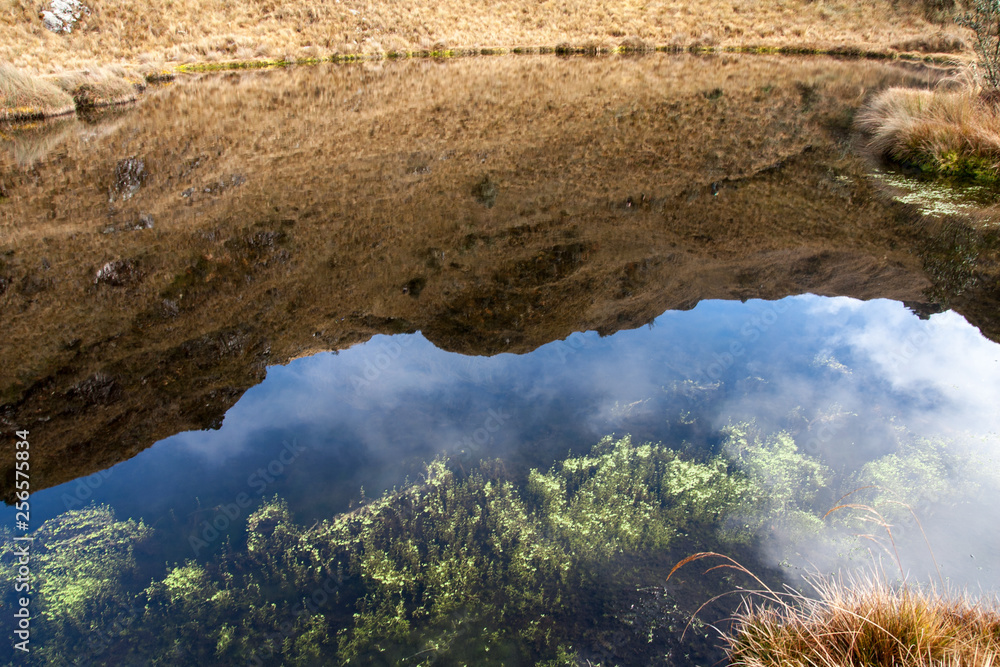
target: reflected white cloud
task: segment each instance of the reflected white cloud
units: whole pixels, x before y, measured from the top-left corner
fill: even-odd
[[[1000,389],[1000,349],[952,312],[921,320],[897,303],[804,295],[775,302],[704,302],[691,311],[665,313],[651,326],[603,338],[594,332],[575,334],[523,356],[467,357],[438,350],[421,335],[381,336],[338,353],[322,353],[269,369],[265,382],[249,390],[227,414],[221,430],[177,434],[127,462],[98,491],[94,499],[126,507],[125,515],[141,515],[146,509],[223,502],[247,488],[247,478],[276,455],[283,441],[293,439],[307,450],[266,492],[280,494],[308,517],[343,510],[363,484],[370,495],[419,474],[420,464],[444,453],[466,468],[482,458],[502,457],[511,467],[546,467],[569,451],[586,452],[602,435],[631,433],[636,441],[657,440],[695,453],[718,442],[718,430],[729,423],[753,418],[764,431],[788,430],[806,453],[823,458],[832,468],[849,472],[894,450],[901,434],[966,436],[971,430],[996,453]],[[992,536],[976,536],[962,526],[986,528],[996,513],[983,511],[964,525],[940,507],[927,523],[928,533],[944,543],[942,566],[958,580],[969,582],[987,576],[964,561],[971,554],[996,554]],[[982,482],[984,502],[1000,502],[995,478]],[[775,563],[785,560],[787,544],[770,544]],[[992,568],[988,555],[974,566]],[[819,553],[809,555],[815,563],[825,562]],[[144,489],[159,488],[155,500]]]
[[[868,361],[865,372],[870,376],[884,378],[893,389],[923,400],[910,416],[946,433],[961,430],[983,433],[997,430],[1000,424],[1000,346],[987,339],[961,316],[951,311],[933,315],[927,320],[920,320],[899,303],[877,300],[868,308],[857,312],[858,322],[841,334],[841,341],[859,357],[863,355]],[[926,405],[928,398],[934,399],[931,406]]]

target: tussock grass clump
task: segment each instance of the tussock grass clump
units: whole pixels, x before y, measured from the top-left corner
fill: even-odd
[[[652,44],[636,36],[629,36],[618,45],[617,52],[625,54],[635,54],[650,53],[655,51],[655,45]]]
[[[137,77],[131,77],[123,68],[111,66],[92,70],[69,72],[59,76],[56,80],[57,85],[72,96],[77,108],[88,108],[127,103],[135,100],[140,87],[144,87],[145,83]]]
[[[830,579],[813,582],[820,597],[814,599],[796,595],[781,597],[778,605],[748,605],[737,617],[734,630],[727,638],[731,664],[746,667],[796,666],[837,667],[850,665],[939,666],[986,666],[1000,664],[1000,613],[995,607],[967,598],[906,585],[892,586],[878,575],[848,582]]]
[[[857,117],[858,127],[872,135],[870,146],[882,156],[905,164],[917,166],[931,173],[990,182],[1000,179],[1000,109],[995,96],[969,85],[959,90],[916,90],[892,87],[878,95]]]
[[[0,120],[12,120],[53,116],[69,113],[74,110],[73,99],[57,86],[43,79],[27,75],[5,63],[0,63]]]

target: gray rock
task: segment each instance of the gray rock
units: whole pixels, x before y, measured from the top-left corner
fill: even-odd
[[[144,161],[140,158],[130,157],[122,160],[117,163],[111,186],[109,190],[109,204],[118,201],[126,201],[136,194],[146,179],[147,173]]]
[[[90,9],[82,4],[77,0],[52,0],[48,10],[41,11],[41,16],[44,26],[52,32],[63,33],[70,33],[74,25],[82,16],[90,14]]]
[[[137,282],[142,276],[136,261],[127,259],[120,259],[107,262],[102,266],[95,276],[93,281],[95,285],[105,285],[117,287],[128,286]]]

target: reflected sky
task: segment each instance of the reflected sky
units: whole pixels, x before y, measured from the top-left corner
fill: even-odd
[[[266,381],[248,391],[227,414],[220,430],[180,433],[110,470],[32,495],[33,523],[92,501],[111,503],[119,517],[140,517],[174,535],[164,554],[171,560],[194,557],[189,538],[203,523],[230,514],[235,528],[263,496],[281,495],[303,523],[346,510],[364,492],[370,496],[419,477],[424,463],[444,453],[465,469],[484,458],[500,458],[514,475],[533,467],[547,467],[570,452],[586,452],[602,435],[631,433],[635,439],[662,441],[696,455],[719,451],[722,427],[751,418],[765,431],[789,430],[800,447],[836,468],[850,470],[892,451],[901,432],[974,444],[990,467],[1000,449],[1000,349],[954,312],[944,312],[923,321],[899,303],[804,295],[773,302],[704,301],[691,311],[665,313],[646,327],[602,338],[595,332],[577,333],[528,354],[468,357],[439,350],[419,334],[377,337],[340,353],[322,353],[268,369]],[[946,544],[944,559],[974,556],[948,572],[965,583],[980,581],[992,570],[990,559],[995,510],[974,515],[984,524],[966,531],[960,545],[933,524],[928,529]],[[1000,497],[989,480],[982,498]]]

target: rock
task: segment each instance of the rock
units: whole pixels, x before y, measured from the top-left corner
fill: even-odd
[[[44,26],[52,32],[61,33],[70,33],[74,25],[79,21],[82,16],[90,14],[90,9],[82,4],[77,0],[52,0],[48,10],[42,10],[41,16]]]
[[[117,163],[109,194],[109,202],[113,203],[117,200],[126,201],[136,194],[145,180],[148,174],[146,170],[144,161],[140,158],[130,157],[122,160]]]
[[[103,234],[113,234],[122,231],[136,231],[148,229],[152,229],[154,225],[154,221],[151,215],[142,212],[137,219],[117,227],[114,225],[110,225],[104,228],[101,232]]]
[[[221,179],[217,182],[211,183],[203,188],[203,192],[210,194],[218,194],[230,188],[239,186],[245,183],[246,179],[244,175],[236,173],[231,175],[227,178]]]
[[[498,188],[496,183],[486,176],[473,187],[472,194],[476,201],[487,208],[493,208],[498,194]]]
[[[72,400],[80,401],[87,405],[109,405],[119,400],[122,395],[122,390],[115,378],[104,373],[98,372],[70,388],[66,393],[66,397]]]
[[[137,262],[133,260],[120,259],[107,262],[97,273],[93,281],[95,285],[105,285],[118,287],[130,285],[138,281],[141,277]]]

